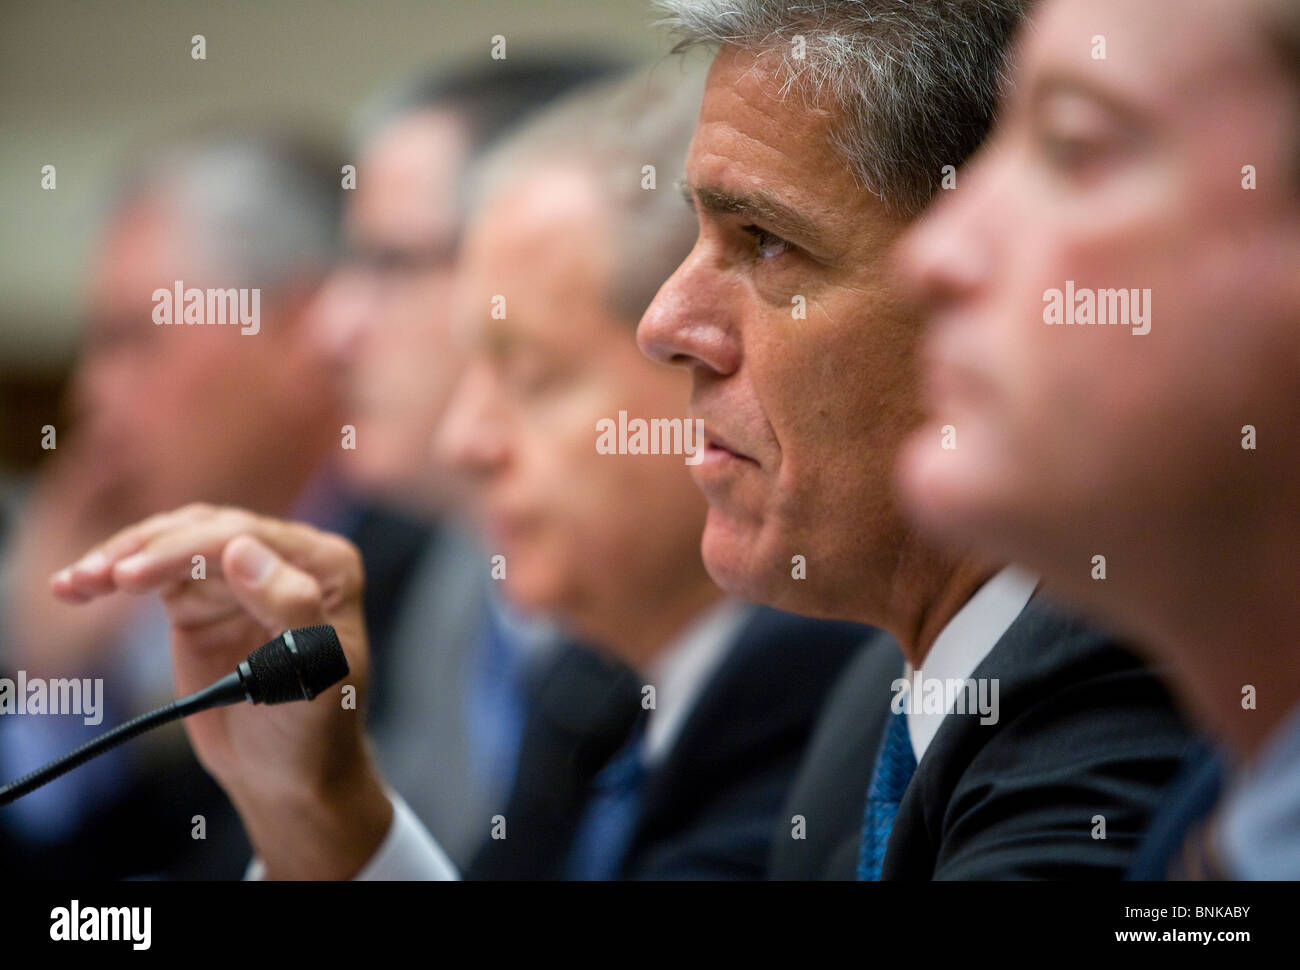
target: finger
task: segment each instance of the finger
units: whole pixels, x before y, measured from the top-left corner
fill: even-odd
[[[222,553],[226,543],[236,536],[253,532],[256,526],[255,516],[238,510],[230,510],[215,517],[198,521],[185,521],[157,534],[144,545],[116,562],[111,571],[111,578],[116,588],[137,592],[147,591],[171,582],[189,580],[201,562],[204,573],[219,573]]]
[[[93,598],[93,594],[83,592],[74,585],[71,576],[71,570],[66,568],[54,574],[50,579],[51,590],[56,597],[67,602],[76,603],[86,602]]]
[[[212,627],[234,617],[248,618],[247,612],[232,592],[228,583],[221,578],[180,581],[164,585],[160,591],[172,628],[184,631],[204,630],[205,636]]]
[[[207,570],[220,569],[226,544],[237,536],[248,535],[275,551],[276,555],[326,584],[332,592],[351,595],[359,590],[362,580],[358,557],[350,543],[338,536],[304,525],[255,516],[237,509],[229,509],[210,519],[159,534],[145,546],[117,563],[111,574],[117,587],[137,592],[155,588],[165,583],[189,578],[195,566],[194,556],[203,555]]]
[[[241,535],[227,542],[222,558],[222,567],[231,590],[247,611],[269,630],[276,631],[324,623],[322,588],[315,578],[287,562],[259,540],[249,535]]]
[[[143,547],[154,538],[181,523],[210,517],[216,511],[213,507],[201,504],[193,504],[177,510],[157,514],[125,528],[90,550],[74,563],[55,573],[50,579],[54,594],[65,600],[79,602],[111,592],[117,588],[113,575],[114,566],[118,561]]]

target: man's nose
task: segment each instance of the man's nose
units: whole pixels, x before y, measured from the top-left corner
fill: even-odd
[[[435,460],[440,464],[457,472],[479,476],[488,474],[505,462],[507,453],[502,425],[493,400],[492,382],[483,364],[471,363],[453,389],[433,437],[432,448]]]
[[[962,171],[963,187],[945,198],[945,193],[901,240],[897,250],[898,262],[904,283],[928,304],[941,303],[968,293],[987,279],[993,257],[992,226],[998,215],[989,206],[992,187],[984,165],[973,165]]]
[[[663,285],[643,315],[637,330],[638,345],[645,355],[659,362],[691,368],[702,367],[721,374],[733,373],[739,366],[741,356],[739,336],[733,324],[734,302],[725,291],[726,282],[720,271],[709,264],[699,245]]]
[[[371,325],[373,310],[371,295],[362,280],[353,272],[344,268],[336,271],[322,285],[309,312],[312,339],[321,353],[332,361],[345,363],[354,357],[367,327]]]

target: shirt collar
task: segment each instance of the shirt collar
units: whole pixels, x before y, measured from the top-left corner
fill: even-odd
[[[1004,568],[987,581],[944,626],[924,659],[920,673],[925,680],[967,679],[993,649],[1028,603],[1038,583],[1038,577],[1012,564]],[[907,708],[907,727],[918,764],[948,714],[925,714],[913,691],[912,703]],[[903,677],[912,684],[914,671],[909,662],[905,667]]]
[[[647,681],[655,687],[655,708],[650,711],[642,751],[643,760],[649,765],[667,756],[708,679],[721,662],[755,609],[751,604],[727,599],[695,618],[668,648],[655,658],[647,672]]]

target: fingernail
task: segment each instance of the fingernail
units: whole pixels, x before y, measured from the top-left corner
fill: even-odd
[[[257,542],[246,542],[240,544],[233,555],[231,565],[242,578],[251,583],[260,583],[267,578],[274,565],[274,559],[268,550]]]
[[[136,553],[120,561],[117,566],[117,569],[126,573],[132,573],[137,572],[143,569],[147,563],[149,558],[146,553]]]
[[[52,574],[51,579],[52,583],[63,585],[71,582],[71,567],[66,567]]]
[[[74,570],[84,572],[97,572],[103,570],[108,564],[108,557],[101,551],[95,551],[84,557],[70,568]]]

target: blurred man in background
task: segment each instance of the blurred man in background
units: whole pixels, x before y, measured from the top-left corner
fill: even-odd
[[[1281,879],[1300,878],[1300,503],[1300,3],[1265,0],[1228,6],[1206,0],[1155,0],[1141,5],[1051,0],[1022,39],[1022,71],[998,136],[955,193],[909,239],[907,265],[932,310],[928,377],[930,421],[959,428],[961,449],[940,454],[932,427],[912,439],[899,473],[912,511],[930,530],[1039,567],[1052,587],[1122,625],[1161,658],[1184,699],[1227,751],[1229,791],[1215,809],[1222,772],[1212,754],[1199,754],[1135,874]],[[1091,317],[1074,317],[1081,300],[1053,325],[1048,306],[1068,283],[1078,295],[1098,293]],[[1109,61],[1088,55],[1094,34],[1108,38]],[[1100,326],[1096,314],[1108,300],[1124,314]]]
[[[107,726],[171,697],[168,673],[158,660],[166,635],[165,618],[154,604],[125,601],[77,617],[43,593],[41,577],[66,550],[188,498],[241,504],[338,528],[350,526],[347,507],[323,470],[339,446],[339,389],[306,324],[306,310],[334,255],[340,194],[331,155],[305,141],[263,131],[215,130],[156,145],[135,159],[114,198],[89,281],[87,338],[70,383],[74,423],[26,495],[3,570],[0,657],[8,671],[25,670],[29,677],[103,677]],[[247,850],[227,802],[199,771],[180,731],[163,730],[45,788],[0,814],[8,864],[46,875],[235,874]],[[103,730],[68,715],[31,715],[0,718],[0,763],[6,778],[22,774]],[[253,325],[219,325],[215,314],[235,312],[205,299],[209,288],[258,294]],[[188,323],[183,305],[164,306],[178,283],[204,297]],[[194,816],[204,816],[205,838],[193,837]]]
[[[432,436],[465,358],[448,333],[451,293],[465,213],[465,177],[489,147],[527,115],[567,89],[610,72],[612,62],[589,53],[570,52],[470,65],[424,75],[380,96],[359,113],[354,136],[355,188],[345,192],[345,258],[324,285],[310,313],[313,331],[343,385],[345,421],[355,429],[357,448],[339,454],[338,471],[351,492],[388,513],[373,515],[366,538],[372,543],[415,549],[400,603],[387,614],[366,616],[376,659],[370,719],[379,760],[389,778],[456,863],[464,866],[489,833],[494,806],[512,786],[526,718],[536,692],[545,690],[555,703],[582,709],[590,691],[618,690],[625,672],[561,645],[554,631],[510,614],[494,597],[488,559],[467,534],[450,476],[433,458]],[[621,737],[626,718],[608,724],[594,714],[588,731]],[[368,582],[385,582],[383,562],[371,555],[366,562]]]

